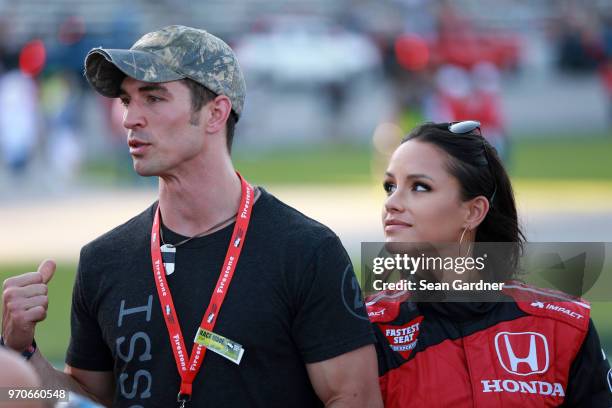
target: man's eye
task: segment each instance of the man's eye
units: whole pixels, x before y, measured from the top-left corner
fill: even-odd
[[[163,100],[160,98],[152,95],[148,95],[150,96],[147,96],[147,102],[152,103],[153,103]]]
[[[396,189],[397,188],[396,185],[390,182],[384,182],[383,185],[383,187],[385,191],[388,195],[392,194]]]
[[[427,185],[423,183],[417,183],[419,182],[413,184],[413,191],[420,192],[427,192],[431,190],[431,188]]]

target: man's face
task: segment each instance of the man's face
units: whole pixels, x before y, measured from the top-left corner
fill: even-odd
[[[122,81],[120,98],[125,108],[123,125],[128,131],[127,140],[135,171],[142,176],[161,176],[176,175],[189,168],[203,150],[205,138],[203,124],[205,120],[193,121],[190,91],[181,81],[158,83],[148,83],[127,77]],[[206,107],[194,115],[205,115]]]

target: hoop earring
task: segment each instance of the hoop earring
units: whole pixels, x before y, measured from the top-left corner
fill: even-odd
[[[466,226],[463,231],[460,238],[459,243],[459,248],[461,251],[461,247],[466,231],[467,233],[468,227],[468,226]],[[468,256],[470,252],[472,246],[472,242],[470,240],[466,254],[464,258]]]
[[[459,245],[461,245],[463,241],[465,233],[466,233],[468,227],[466,225],[463,230],[461,236],[460,235]]]

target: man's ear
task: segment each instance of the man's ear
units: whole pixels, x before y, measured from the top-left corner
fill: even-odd
[[[488,212],[490,207],[489,202],[486,197],[481,195],[474,198],[463,203],[466,209],[466,217],[463,223],[471,228],[469,229],[474,229],[479,226],[486,216]]]
[[[208,133],[218,133],[224,130],[232,107],[231,102],[227,96],[223,95],[219,95],[207,104],[209,107],[209,113],[206,125],[206,129]]]

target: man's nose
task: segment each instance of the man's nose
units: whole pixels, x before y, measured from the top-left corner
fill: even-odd
[[[129,105],[131,106],[126,107],[123,118],[123,125],[126,129],[131,130],[136,130],[140,128],[144,128],[146,125],[146,119],[142,113],[140,109],[139,109],[133,104]]]

